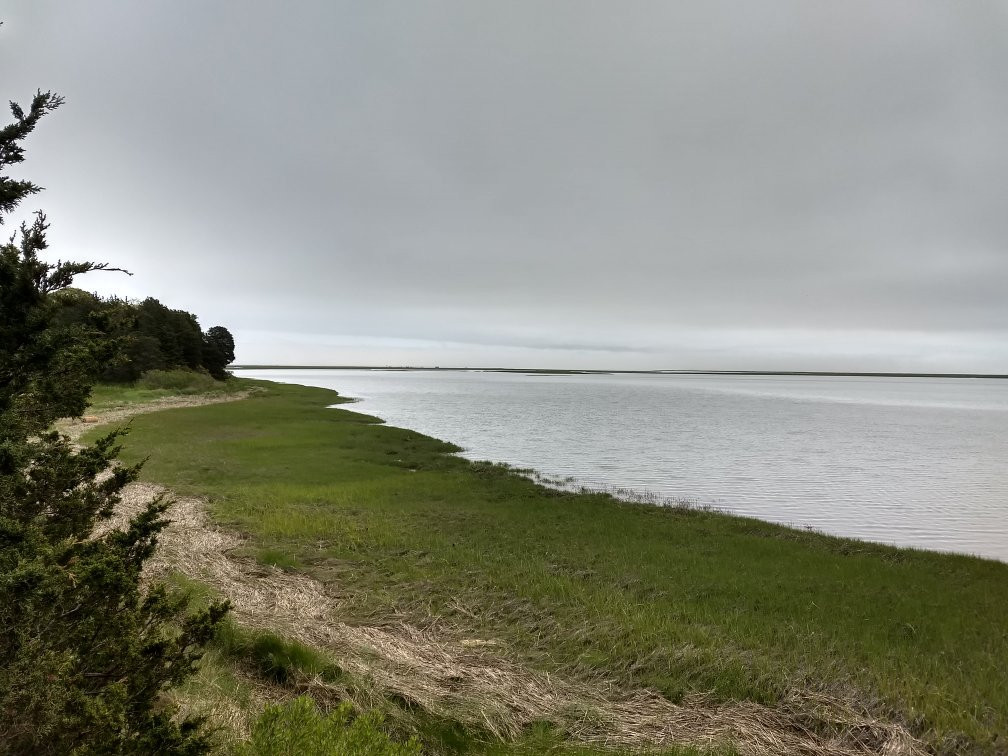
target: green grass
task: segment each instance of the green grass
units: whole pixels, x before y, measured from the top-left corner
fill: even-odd
[[[387,733],[383,716],[375,710],[360,715],[345,701],[327,714],[320,711],[316,703],[309,696],[302,696],[283,704],[269,707],[255,724],[251,740],[232,749],[233,756],[327,756],[333,754],[358,754],[372,756],[418,756],[423,753],[421,741],[417,738],[399,739]],[[564,743],[561,735],[547,726],[534,727],[517,743],[501,743],[481,742],[474,745],[483,756],[538,756],[545,753],[560,756],[614,756],[632,753],[628,751],[601,751],[596,748],[570,746]],[[698,751],[692,749],[666,752],[669,756],[700,756]]]
[[[318,678],[328,683],[339,682],[344,675],[338,666],[319,652],[303,644],[266,631],[252,631],[240,627],[228,618],[218,630],[212,646],[227,657],[253,666],[260,677],[278,683],[285,683],[300,674]]]
[[[188,370],[174,370],[172,371],[151,371],[145,374],[133,384],[97,384],[92,391],[89,412],[100,412],[115,408],[176,396],[203,395],[209,396],[234,394],[249,388],[251,383],[245,379],[231,378],[225,381],[217,381],[206,374]]]
[[[303,696],[284,704],[269,707],[256,723],[250,741],[234,750],[235,756],[288,756],[295,753],[304,756],[329,756],[333,754],[369,754],[395,756],[417,756],[421,753],[419,743],[413,740],[402,743],[395,742],[381,729],[382,720],[375,712],[356,717],[351,707],[345,703],[329,713],[322,713],[311,698]]]
[[[135,386],[142,389],[164,389],[176,391],[198,392],[215,391],[221,383],[205,372],[181,368],[167,370],[152,370],[145,373],[135,382]]]
[[[151,455],[143,475],[182,492],[208,495],[215,518],[250,535],[250,552],[267,562],[303,569],[354,594],[347,611],[406,611],[422,617],[431,613],[485,637],[501,638],[539,667],[587,675],[598,674],[658,689],[673,701],[698,690],[720,699],[747,699],[774,705],[790,688],[854,691],[877,712],[894,711],[936,745],[964,736],[982,750],[995,752],[997,734],[1008,732],[1008,565],[971,557],[891,548],[804,532],[721,514],[620,503],[605,495],[572,494],[548,490],[493,464],[475,464],[447,454],[454,446],[408,431],[385,426],[362,414],[322,408],[341,399],[328,390],[263,383],[264,390],[243,401],[135,417],[122,454],[128,462]]]
[[[420,743],[425,754],[528,756],[548,753],[557,756],[642,756],[642,752],[573,745],[566,741],[564,733],[549,723],[538,723],[527,728],[517,739],[504,743],[486,729],[443,719],[414,706],[404,707],[402,700],[382,695],[367,683],[343,672],[333,660],[321,652],[273,632],[244,628],[228,617],[206,649],[196,674],[171,694],[176,703],[187,701],[205,714],[205,707],[216,705],[239,710],[243,719],[258,721],[259,736],[244,742],[227,730],[216,730],[218,750],[227,753],[302,753],[290,747],[289,740],[311,749],[320,736],[323,744],[338,731],[319,736],[318,728],[337,730],[355,717],[343,716],[328,724],[316,720],[320,712],[307,716],[304,702],[263,711],[263,704],[256,697],[248,678],[269,683],[275,694],[286,692],[290,701],[307,680],[318,681],[327,686],[322,697],[326,707],[335,701],[349,713],[363,713],[376,737],[369,738],[366,754],[396,754],[401,744]],[[170,587],[186,595],[192,610],[205,607],[212,600],[221,598],[210,587],[176,572],[167,577]],[[722,747],[705,749],[671,747],[647,752],[651,756],[737,756],[736,752]],[[310,687],[314,696],[320,692]],[[279,717],[279,725],[271,723]]]

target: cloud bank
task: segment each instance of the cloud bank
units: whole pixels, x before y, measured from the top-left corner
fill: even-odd
[[[225,323],[237,334],[239,361],[281,363],[549,366],[555,367],[1008,371],[1008,139],[1008,6],[995,2],[695,3],[508,2],[312,3],[97,2],[68,4],[38,0],[13,4],[0,31],[3,96],[24,102],[37,87],[61,92],[68,103],[33,135],[23,173],[50,188],[36,201],[51,214],[53,255],[109,260],[136,273],[129,279],[93,276],[80,283],[100,291],[149,296],[198,313],[204,326]]]

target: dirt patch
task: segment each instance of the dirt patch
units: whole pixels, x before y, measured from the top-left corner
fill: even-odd
[[[741,754],[880,754],[915,756],[928,751],[900,725],[877,720],[840,701],[821,696],[797,695],[778,709],[743,701],[717,705],[698,697],[676,705],[648,690],[627,691],[610,684],[589,684],[530,669],[508,657],[492,639],[456,639],[403,623],[381,626],[352,625],[339,621],[339,604],[320,582],[304,574],[290,573],[229,555],[244,542],[238,534],[215,527],[207,516],[203,500],[176,497],[168,513],[173,523],[161,535],[159,550],[146,566],[151,578],[174,570],[207,584],[232,602],[235,620],[246,627],[271,630],[331,653],[341,667],[382,695],[415,704],[435,714],[487,728],[504,739],[515,736],[530,722],[554,721],[577,742],[626,747],[732,744]],[[137,482],[124,490],[121,519],[143,508],[151,499],[169,494],[163,487]],[[825,736],[803,725],[810,721],[830,724],[833,735]]]
[[[81,418],[64,418],[55,423],[54,428],[68,436],[76,443],[84,433],[98,425],[117,423],[137,415],[167,409],[202,406],[245,399],[257,389],[250,389],[230,394],[213,395],[171,396],[151,401],[115,407],[99,413],[92,413]]]

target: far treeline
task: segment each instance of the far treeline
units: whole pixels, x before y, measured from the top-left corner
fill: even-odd
[[[108,382],[132,382],[148,371],[181,369],[204,370],[217,380],[228,378],[227,365],[234,361],[234,340],[227,328],[217,325],[203,331],[195,315],[183,310],[169,308],[156,299],[149,297],[139,302],[115,298],[105,299],[79,289],[69,288],[55,294],[59,325],[101,325],[100,330],[114,336],[120,345],[117,357],[108,364],[99,379]]]

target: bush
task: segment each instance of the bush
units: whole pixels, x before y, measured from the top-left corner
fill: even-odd
[[[135,386],[139,388],[168,390],[194,393],[212,390],[220,387],[220,383],[213,378],[209,374],[185,369],[175,369],[171,370],[152,370],[145,373],[137,380]]]
[[[236,756],[277,756],[293,754],[304,756],[329,756],[336,753],[342,756],[412,756],[421,752],[419,744],[414,738],[404,743],[394,741],[380,729],[383,720],[380,714],[373,712],[355,717],[351,706],[345,702],[328,714],[323,714],[310,697],[302,696],[288,703],[267,708],[254,727],[250,741],[237,747],[235,751]]]

